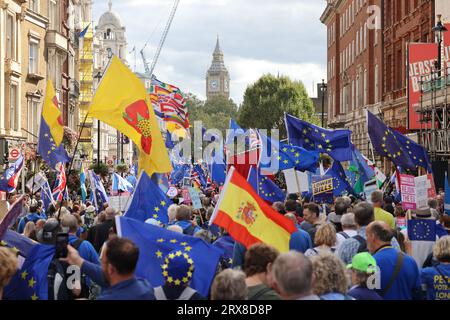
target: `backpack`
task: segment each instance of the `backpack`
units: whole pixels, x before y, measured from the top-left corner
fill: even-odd
[[[366,239],[359,235],[357,235],[353,237],[351,237],[359,242],[359,245],[357,253],[368,252],[367,243]]]
[[[342,231],[341,231],[337,233],[341,235],[345,238],[343,239],[346,239],[350,238],[350,237],[346,232]]]
[[[68,278],[74,274],[72,273],[68,274],[67,270],[69,266],[66,262],[62,262],[57,258],[53,258],[49,266],[47,275],[48,283],[48,300],[74,300],[80,298],[89,298],[89,288],[86,279],[86,275],[82,274],[80,279],[81,285],[81,292],[79,296],[74,296],[72,290],[67,287]],[[77,239],[72,245],[77,251],[83,241],[83,240]]]

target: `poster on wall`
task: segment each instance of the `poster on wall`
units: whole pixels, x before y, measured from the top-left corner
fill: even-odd
[[[434,71],[434,63],[437,58],[438,46],[436,43],[409,43],[408,48],[408,113],[407,130],[414,130],[421,129],[420,116],[415,110],[420,109],[421,93],[421,81],[426,81],[431,79],[431,72]]]

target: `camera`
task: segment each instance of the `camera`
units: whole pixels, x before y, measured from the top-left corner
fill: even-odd
[[[58,233],[56,237],[56,248],[55,257],[58,258],[66,258],[68,254],[68,250],[67,247],[69,243],[69,234],[67,233]]]

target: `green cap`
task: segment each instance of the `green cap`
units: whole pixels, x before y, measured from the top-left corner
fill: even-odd
[[[368,273],[373,273],[376,271],[376,267],[377,265],[376,261],[372,256],[372,255],[366,252],[365,252],[357,254],[353,257],[352,262],[351,264],[347,265],[347,269],[352,269],[363,272]]]

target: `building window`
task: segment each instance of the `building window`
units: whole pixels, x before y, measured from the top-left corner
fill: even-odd
[[[367,87],[368,81],[368,77],[367,79],[368,75],[367,70],[365,70],[364,73],[364,93],[363,91],[364,97],[364,105],[367,105],[368,103],[368,85]]]
[[[410,0],[405,0],[405,15],[408,15],[410,12]]]
[[[397,21],[400,21],[402,18],[402,0],[397,0],[396,7],[396,17]]]
[[[39,43],[38,41],[34,39],[30,39],[29,46],[29,62],[28,73],[33,74],[38,74],[38,66],[39,60],[38,62],[39,52]]]
[[[388,92],[392,91],[392,55],[388,55],[387,59],[386,68],[386,92]]]
[[[30,99],[28,102],[28,118],[27,116],[28,124],[28,131],[34,135],[28,134],[28,139],[31,141],[35,142],[37,141],[36,137],[38,134],[38,125],[40,122],[38,119],[39,105],[39,101],[34,99]]]
[[[29,9],[37,13],[39,13],[39,0],[30,0],[29,3]]]
[[[56,1],[54,0],[50,0],[49,3],[49,22],[50,24],[49,29],[59,31],[60,29],[59,14],[58,5]]]
[[[397,76],[396,83],[396,89],[401,89],[403,84],[403,79],[402,72],[403,67],[402,50],[398,50],[397,53],[396,63],[397,67],[396,76]]]
[[[15,17],[11,14],[7,14],[6,25],[6,58],[9,59],[16,60],[17,58],[16,45],[16,21]]]
[[[10,99],[9,103],[10,105],[9,114],[10,112],[9,126],[10,130],[18,131],[18,114],[17,116],[18,108],[18,92],[17,94],[18,89],[17,85],[11,82],[10,87]]]

